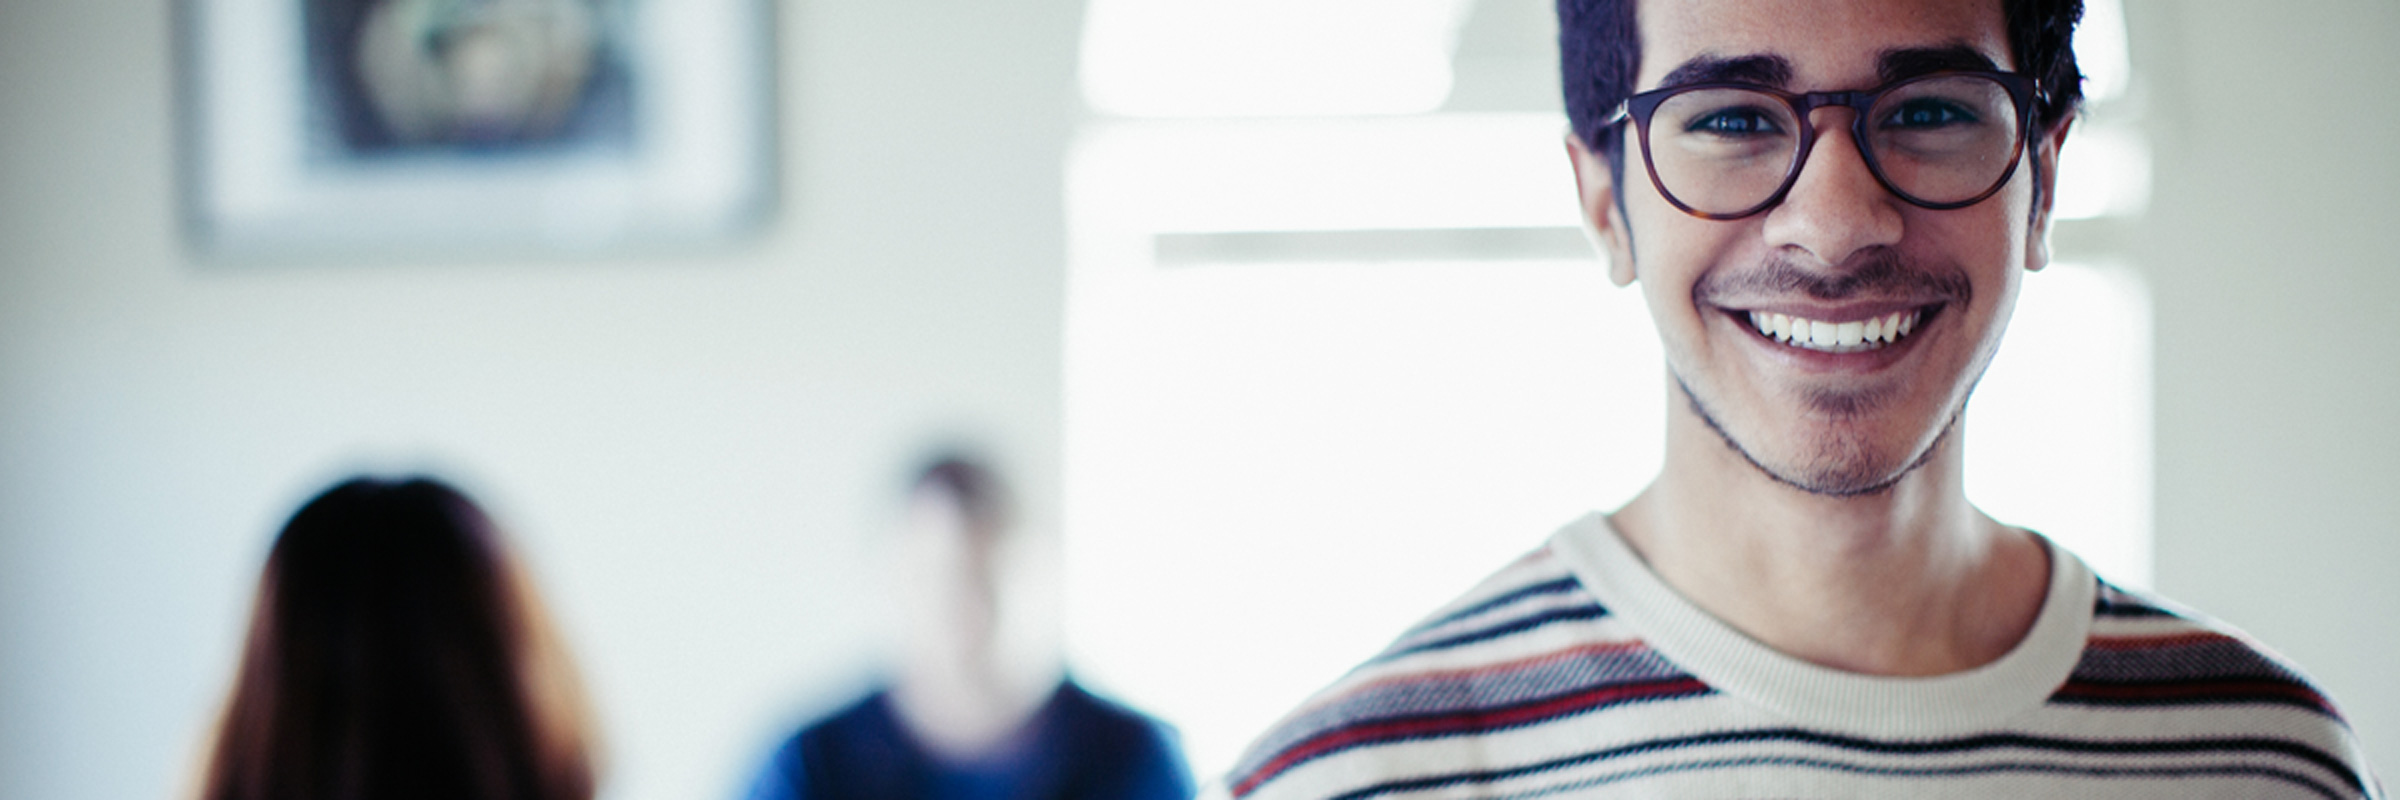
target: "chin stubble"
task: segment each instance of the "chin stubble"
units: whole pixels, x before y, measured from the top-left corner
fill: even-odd
[[[1836,441],[1822,441],[1817,449],[1820,460],[1848,465],[1848,468],[1829,468],[1798,476],[1784,474],[1764,464],[1733,437],[1679,374],[1670,369],[1670,373],[1692,412],[1731,450],[1752,467],[1775,482],[1812,495],[1834,498],[1853,498],[1886,493],[1904,478],[1929,462],[1938,448],[1955,430],[1960,414],[1955,412],[1944,422],[1941,431],[1903,467],[1887,474],[1880,474],[1863,461],[1858,448]],[[1844,403],[1861,403],[1859,398],[1847,398]]]

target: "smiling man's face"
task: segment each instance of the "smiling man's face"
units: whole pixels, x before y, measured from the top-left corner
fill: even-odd
[[[2036,133],[2011,178],[1993,195],[1964,209],[1932,210],[1909,204],[1877,182],[1852,140],[1850,109],[1829,106],[1812,112],[1819,136],[1794,186],[1779,205],[1730,222],[1699,219],[1672,207],[1647,178],[1636,139],[1627,134],[1623,215],[1588,191],[1586,213],[1611,215],[1602,227],[1617,264],[1631,264],[1659,328],[1670,369],[1696,413],[1751,463],[1783,484],[1840,497],[1881,491],[1924,461],[1953,426],[1998,343],[2014,303],[2021,271],[2042,266],[2044,214],[2037,215],[2035,181],[2051,176],[2059,137]],[[1986,59],[1994,70],[2014,69],[1998,0],[1833,0],[1826,2],[1739,0],[1652,0],[1639,6],[1642,57],[1636,92],[1686,81],[1698,65],[1744,62],[1769,67],[1740,74],[1790,92],[1868,90],[1922,65]],[[1586,186],[1610,181],[1605,160],[1580,152],[1575,165]],[[1880,339],[1843,338],[1851,325],[1881,333]],[[1832,341],[1820,345],[1810,334],[1821,327]]]

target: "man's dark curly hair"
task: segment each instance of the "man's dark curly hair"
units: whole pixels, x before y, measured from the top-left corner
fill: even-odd
[[[1641,44],[1636,19],[1636,0],[1556,0],[1564,100],[1574,132],[1592,152],[1607,156],[1621,185],[1623,164],[1616,137],[1601,137],[1600,126],[1615,107],[1633,93],[1641,58]],[[2072,47],[2072,33],[2082,13],[2082,0],[2004,0],[2003,13],[2011,50],[2019,72],[2034,78],[2041,99],[2035,113],[2040,127],[2048,130],[2074,113],[2082,102],[2081,77]]]

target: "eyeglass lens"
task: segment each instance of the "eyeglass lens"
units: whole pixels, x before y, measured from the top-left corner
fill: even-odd
[[[2022,128],[2012,96],[2002,84],[1983,76],[1936,76],[1896,86],[1881,95],[1863,120],[1864,142],[1871,162],[1891,189],[1916,202],[1935,205],[1960,203],[1987,192],[2008,174]],[[1791,104],[1775,94],[1735,88],[1705,88],[1679,93],[1660,103],[1646,128],[1648,156],[1664,191],[1683,204],[1705,214],[1737,214],[1756,208],[1781,191],[1801,155],[1802,127]]]

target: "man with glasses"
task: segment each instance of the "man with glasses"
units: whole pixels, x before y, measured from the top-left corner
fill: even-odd
[[[1586,217],[1619,285],[1640,285],[1658,327],[1671,381],[1666,457],[1660,476],[1623,509],[1583,519],[1413,629],[1262,736],[1222,786],[1235,798],[1637,796],[2381,797],[2354,737],[2329,700],[2293,667],[2221,623],[2100,581],[2071,553],[1980,513],[1964,497],[1962,411],[2004,331],[2023,274],[2043,267],[2056,164],[2080,96],[2070,41],[2078,0],[1558,0],[1564,84],[1574,131],[1567,144]]]

